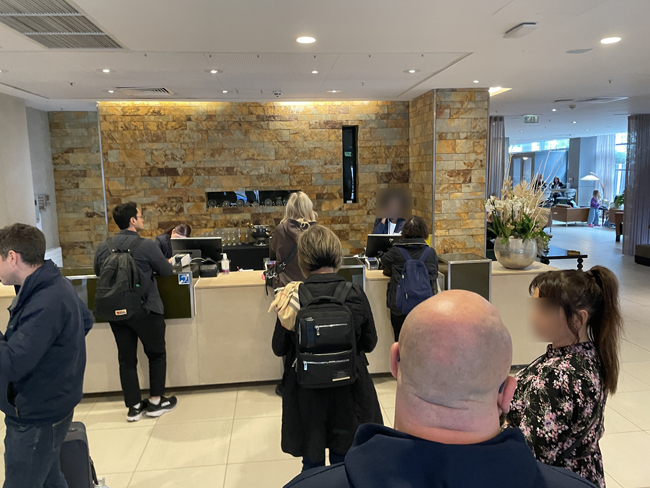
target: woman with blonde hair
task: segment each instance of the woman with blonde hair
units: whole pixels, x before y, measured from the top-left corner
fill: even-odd
[[[313,204],[309,197],[304,192],[300,191],[291,194],[286,206],[284,216],[281,222],[276,228],[270,240],[270,257],[278,263],[276,267],[278,273],[273,283],[273,289],[285,286],[292,281],[304,281],[304,277],[301,271],[296,258],[297,252],[297,244],[300,234],[316,222],[317,216],[313,209]]]
[[[348,283],[336,272],[342,263],[342,250],[340,240],[330,229],[320,225],[313,225],[301,234],[298,243],[298,262],[303,274],[308,277],[300,287],[300,305],[307,312],[309,303],[321,300],[331,301],[334,296],[349,313],[348,321],[336,326],[351,326],[354,356],[353,362],[349,363],[352,381],[344,382],[333,380],[327,385],[314,386],[304,384],[293,363],[302,359],[298,354],[296,326],[290,331],[277,322],[271,346],[276,356],[284,356],[282,423],[282,450],[294,456],[303,457],[303,471],[325,465],[325,452],[328,448],[330,464],[341,462],[352,444],[357,429],[361,424],[369,422],[382,424],[383,420],[376,391],[367,368],[366,353],[372,352],[378,339],[370,304],[361,286],[357,284]],[[327,320],[320,307],[320,328]],[[336,322],[341,321],[340,310],[329,313],[336,313]],[[338,294],[339,290],[347,290],[343,295]]]

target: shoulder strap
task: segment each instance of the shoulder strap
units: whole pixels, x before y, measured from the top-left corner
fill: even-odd
[[[129,253],[129,254],[133,255],[133,253],[138,246],[145,240],[139,236],[138,238],[128,251]]]
[[[300,302],[302,306],[307,306],[314,298],[307,288],[304,284],[300,284],[298,291],[299,297]]]
[[[333,296],[339,300],[344,305],[346,300],[349,294],[352,287],[352,283],[347,281],[342,281],[337,287],[335,291]]]
[[[407,261],[412,259],[412,258],[408,252],[401,246],[395,246],[400,253],[404,258]]]
[[[419,258],[419,259],[421,262],[425,262],[431,250],[431,248],[427,246],[422,253]]]
[[[285,265],[292,261],[295,257],[297,253],[297,243],[296,246],[293,247],[291,251],[288,255],[283,261],[285,264]]]
[[[112,238],[107,238],[106,240],[106,244],[108,249],[111,255],[112,253],[113,255],[113,242]]]

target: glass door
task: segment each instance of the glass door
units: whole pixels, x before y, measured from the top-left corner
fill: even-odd
[[[516,186],[523,181],[525,181],[530,184],[534,174],[535,168],[535,153],[517,153],[519,154],[512,155],[510,173],[513,182],[513,186]]]

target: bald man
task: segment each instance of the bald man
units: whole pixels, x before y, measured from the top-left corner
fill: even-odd
[[[354,444],[346,456],[344,463],[305,472],[285,486],[293,488],[424,488],[428,487],[469,488],[593,488],[592,484],[569,471],[544,465],[535,459],[519,430],[509,429],[501,432],[499,415],[508,412],[517,382],[509,375],[512,356],[511,338],[496,309],[479,295],[464,291],[456,290],[441,293],[420,304],[407,316],[399,340],[391,349],[391,371],[397,382],[394,429],[367,423],[357,430]]]

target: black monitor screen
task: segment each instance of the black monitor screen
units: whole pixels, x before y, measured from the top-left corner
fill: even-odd
[[[209,258],[217,262],[221,260],[222,246],[222,241],[221,237],[191,237],[189,238],[175,238],[171,239],[172,247],[174,254],[198,250],[201,250],[201,257],[205,259]]]
[[[366,256],[371,257],[377,257],[381,253],[386,253],[392,246],[395,241],[401,238],[401,234],[369,234],[368,236],[366,250]]]

